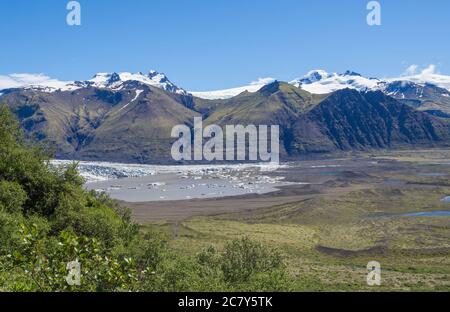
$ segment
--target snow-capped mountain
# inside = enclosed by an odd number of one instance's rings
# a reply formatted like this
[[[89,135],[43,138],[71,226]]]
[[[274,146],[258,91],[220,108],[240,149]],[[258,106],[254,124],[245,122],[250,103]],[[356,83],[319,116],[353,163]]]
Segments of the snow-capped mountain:
[[[366,78],[357,73],[350,71],[348,71],[342,74],[333,73],[329,73],[323,70],[312,70],[302,77],[294,80],[289,83],[295,86],[299,87],[311,93],[318,94],[325,94],[347,88],[359,90],[370,90],[377,89],[381,80],[373,78]],[[266,85],[271,83],[276,79],[270,78],[263,78],[246,86],[229,89],[205,92],[189,92],[193,95],[200,98],[212,100],[219,99],[227,99],[236,96],[245,91],[252,92],[256,92]]]
[[[165,74],[160,73],[153,70],[148,73],[149,74],[124,72],[120,73],[99,73],[94,76],[94,78],[86,82],[80,82],[94,87],[101,88],[119,90],[124,88],[131,82],[138,82],[147,85],[159,88],[169,92],[186,95],[188,94],[187,92],[170,81]]]
[[[376,89],[381,81],[381,80],[373,78],[366,78],[357,73],[350,71],[348,71],[342,74],[333,73],[329,73],[323,70],[314,70],[309,72],[301,78],[295,79],[289,83],[295,86],[299,87],[311,93],[318,94],[325,94],[347,88],[359,90],[369,90]],[[270,78],[263,78],[246,86],[229,89],[206,92],[189,92],[197,97],[210,100],[219,99],[227,99],[235,96],[245,91],[252,92],[256,92],[266,85],[271,83],[276,79]]]
[[[152,70],[148,74],[140,73],[131,73],[127,72],[117,73],[97,73],[92,79],[83,81],[72,81],[66,82],[53,79],[42,79],[35,82],[26,83],[23,79],[15,84],[13,82],[9,88],[16,88],[36,90],[38,91],[50,93],[58,91],[72,91],[83,88],[89,87],[93,87],[105,89],[118,90],[136,87],[140,84],[152,86],[177,94],[188,95],[188,92],[187,92],[170,81],[165,74]]]
[[[136,89],[143,85],[147,85],[159,88],[169,92],[184,95],[191,94],[199,98],[211,100],[232,98],[246,91],[253,93],[273,82],[275,78],[261,78],[245,86],[221,90],[196,92],[188,92],[171,82],[166,75],[152,70],[148,74],[124,72],[118,73],[98,73],[92,79],[83,81],[60,81],[43,75],[17,74],[6,76],[0,76],[0,90],[11,89],[15,88],[36,90],[49,93],[57,91],[72,91],[83,88],[92,87],[114,90],[131,89]],[[353,71],[347,71],[343,73],[331,73],[320,69],[311,71],[302,77],[291,81],[290,84],[314,94],[327,94],[344,89],[352,89],[360,91],[380,90],[397,98],[401,98],[404,87],[415,88],[415,91],[408,90],[407,94],[420,93],[421,88],[431,85],[450,91],[450,76],[437,74],[433,65],[419,73],[410,73],[401,77],[381,79],[365,77]],[[446,98],[445,92],[441,92]]]
[[[425,70],[419,74],[386,79],[370,78],[365,77],[353,71],[347,71],[343,73],[329,73],[324,70],[318,69],[309,72],[302,77],[291,81],[290,84],[314,94],[326,94],[345,89],[352,89],[360,91],[369,91],[380,90],[391,95],[395,94],[400,96],[401,90],[395,90],[403,85],[397,82],[411,83],[408,88],[416,88],[416,93],[426,86],[433,85],[450,91],[450,76],[436,74],[433,69],[429,71]],[[190,92],[196,97],[212,100],[217,99],[227,99],[235,96],[245,91],[252,92],[256,92],[266,85],[274,81],[271,77],[270,79],[260,79],[259,81],[246,86],[230,89],[207,92]]]
[[[329,73],[323,70],[314,70],[311,71],[301,78],[296,79],[290,82],[293,85],[314,94],[325,94],[346,88],[359,90],[360,91],[377,89],[381,80],[372,78],[366,78],[359,74],[351,71],[347,71],[343,74],[333,73]]]
[[[391,82],[385,83],[382,89],[387,95],[392,96],[399,99],[414,98],[419,99],[424,98],[428,98],[431,96],[437,96],[450,97],[450,91],[444,88],[439,87],[436,85],[428,82],[422,83],[418,83],[410,81],[402,80],[399,80]]]
[[[388,82],[399,81],[412,82],[416,84],[424,86],[424,85],[429,84],[435,85],[435,86],[446,89],[450,91],[450,76],[438,74],[433,71],[435,70],[429,71],[430,70],[425,70],[420,73],[421,74],[404,76],[397,78],[387,79]]]
[[[177,92],[177,89],[171,89],[168,81],[156,73],[144,74],[115,73],[109,74],[98,74],[91,80],[63,84],[65,88],[78,89],[73,92],[41,92],[25,90],[21,87],[5,89],[0,97],[1,106],[6,105],[18,117],[27,137],[50,143],[56,147],[56,157],[63,159],[100,160],[116,162],[163,163],[171,160],[169,143],[176,140],[170,136],[173,125],[191,125],[195,117],[201,116],[207,124],[223,125],[232,124],[280,125],[281,154],[292,157],[308,154],[403,147],[448,147],[450,143],[450,91],[433,85],[396,80],[392,81],[366,78],[356,73],[331,74],[323,71],[312,71],[292,84],[280,80],[264,85],[271,80],[261,80],[243,89],[253,91],[233,98],[216,101],[201,100],[195,97],[183,96],[146,86],[150,84]],[[334,92],[325,96],[311,96],[294,85],[296,83],[303,88],[315,87],[314,92]],[[55,90],[54,83],[46,84],[47,76],[38,77],[39,87]],[[30,81],[35,78],[26,75],[14,78]],[[360,92],[354,89],[367,90],[371,88],[378,88],[377,92]],[[6,85],[0,75],[0,87]]]
[[[299,78],[291,82],[293,84],[297,86],[298,88],[300,85],[307,84],[311,84],[322,81],[322,80],[330,78],[332,75],[327,72],[323,70],[312,70],[305,75],[301,78]]]

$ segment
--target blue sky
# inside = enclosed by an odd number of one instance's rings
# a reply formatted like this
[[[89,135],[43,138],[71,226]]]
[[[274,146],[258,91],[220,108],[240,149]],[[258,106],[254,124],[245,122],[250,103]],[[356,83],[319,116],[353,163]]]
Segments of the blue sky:
[[[154,69],[166,73],[171,80],[187,90],[212,90],[242,85],[261,77],[272,77],[282,80],[290,80],[301,76],[310,70],[320,68],[330,71],[342,72],[350,68],[367,76],[387,77],[400,75],[409,66],[415,64],[422,68],[434,63],[440,73],[450,74],[450,0],[380,0],[382,7],[382,26],[369,27],[366,22],[368,0],[125,0],[79,0],[82,7],[82,26],[72,28],[66,24],[66,0],[2,0],[0,12],[0,75],[15,73],[41,73],[63,80],[78,80],[89,79],[97,72],[129,71],[134,72]]]

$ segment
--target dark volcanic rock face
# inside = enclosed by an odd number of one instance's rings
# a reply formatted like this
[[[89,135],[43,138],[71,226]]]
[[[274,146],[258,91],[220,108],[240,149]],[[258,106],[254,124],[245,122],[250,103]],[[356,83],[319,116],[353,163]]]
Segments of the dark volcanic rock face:
[[[298,120],[294,126],[294,135],[295,139],[292,145],[292,153],[309,152],[319,152],[337,150],[362,150],[370,148],[389,148],[401,146],[430,145],[447,144],[449,139],[449,128],[448,123],[400,103],[394,99],[380,92],[361,93],[357,91],[347,89],[335,92]]]
[[[448,90],[429,83],[425,84],[417,84],[412,82],[402,81],[395,81],[386,85],[383,91],[388,95],[393,97],[403,103],[422,111],[444,118],[450,118],[450,93]]]

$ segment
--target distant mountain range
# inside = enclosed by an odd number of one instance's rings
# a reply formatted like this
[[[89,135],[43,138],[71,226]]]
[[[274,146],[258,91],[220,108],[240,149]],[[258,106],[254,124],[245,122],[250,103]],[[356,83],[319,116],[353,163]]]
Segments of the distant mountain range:
[[[84,81],[71,81],[67,82],[51,79],[44,79],[38,83],[26,84],[24,86],[11,88],[2,88],[5,89],[18,89],[40,91],[50,93],[60,91],[73,91],[89,87],[113,90],[120,90],[128,87],[137,86],[141,84],[155,87],[174,93],[187,95],[188,93],[171,82],[166,76],[166,75],[153,70],[151,70],[147,75],[141,72],[137,73],[121,72],[123,73],[97,73],[92,79]],[[0,92],[3,92],[0,88]]]
[[[372,90],[384,90],[389,83],[400,82],[410,82],[420,86],[427,84],[434,85],[445,89],[450,90],[450,76],[440,75],[433,72],[399,77],[382,79],[365,77],[353,71],[347,71],[341,74],[335,73],[329,73],[323,70],[313,70],[300,78],[290,81],[290,84],[294,85],[314,94],[327,94],[339,90],[349,88],[361,91]],[[276,80],[272,78],[264,78],[254,82],[249,85],[230,89],[204,92],[191,92],[194,96],[207,99],[223,99],[233,97],[244,91],[255,92],[265,85]]]
[[[342,74],[331,74],[321,70],[317,70],[291,82],[283,82],[265,79],[246,87],[210,92],[189,92],[172,83],[165,75],[154,71],[147,73],[99,73],[92,80],[67,82],[53,81],[0,90],[0,105],[8,105],[18,117],[28,136],[38,141],[45,141],[54,147],[58,158],[147,163],[164,163],[170,161],[171,144],[175,141],[170,136],[172,127],[178,124],[192,125],[194,116],[202,116],[205,124],[253,124],[280,125],[282,157],[295,157],[306,154],[383,148],[448,146],[450,142],[450,77],[440,75],[414,76],[391,79],[366,78],[350,70]]]

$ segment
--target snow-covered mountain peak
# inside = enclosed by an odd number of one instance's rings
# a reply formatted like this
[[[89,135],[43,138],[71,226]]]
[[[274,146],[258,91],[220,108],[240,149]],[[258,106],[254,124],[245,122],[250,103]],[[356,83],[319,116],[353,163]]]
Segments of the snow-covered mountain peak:
[[[155,87],[170,92],[183,95],[187,95],[190,94],[173,83],[163,74],[153,70],[146,74],[141,72],[135,73],[128,72],[112,73],[107,73],[103,72],[95,74],[92,79],[83,81],[70,81],[66,82],[48,78],[49,77],[43,76],[47,79],[41,79],[36,82],[38,83],[24,83],[12,81],[10,87],[17,88],[30,89],[45,92],[68,91],[72,91],[83,88],[92,87],[115,90],[120,90],[137,84],[136,83]]]
[[[422,73],[415,75],[406,76],[402,76],[398,78],[388,79],[386,80],[389,82],[397,81],[410,82],[421,85],[432,84],[441,88],[446,88],[444,89],[450,90],[450,76],[443,75],[434,73],[423,73],[422,71]]]
[[[304,76],[302,78],[298,79],[299,82],[303,84],[309,84],[326,79],[330,77],[330,75],[328,72],[318,69],[320,70],[313,70],[309,72]]]
[[[362,77],[362,75],[356,72],[349,70],[348,70],[342,74],[340,75],[343,76],[353,76]]]
[[[209,99],[227,99],[238,95],[243,92],[256,92],[266,85],[274,81],[274,78],[261,78],[247,85],[229,89],[203,92],[188,92],[171,82],[166,75],[152,69],[147,73],[116,72],[110,73],[101,72],[94,75],[92,79],[81,81],[60,81],[41,74],[12,74],[0,77],[0,90],[11,89],[19,89],[34,90],[51,93],[57,91],[72,91],[84,88],[94,87],[113,90],[132,89],[138,89],[146,85],[162,89],[172,93],[187,95],[191,94],[200,98]],[[362,91],[373,90],[380,90],[388,94],[400,96],[411,93],[413,89],[421,94],[421,89],[430,84],[450,91],[450,76],[439,74],[434,65],[430,66],[418,73],[416,67],[399,77],[382,79],[368,78],[354,71],[348,70],[343,73],[333,73],[320,69],[310,71],[303,76],[290,82],[293,85],[314,94],[326,94],[346,88]],[[450,96],[447,92],[435,90],[445,96]]]
[[[120,89],[124,88],[129,82],[138,82],[147,85],[155,87],[174,93],[186,95],[188,94],[187,92],[170,81],[165,74],[158,72],[152,69],[147,75],[141,72],[135,73],[126,72],[116,73],[99,73],[94,76],[94,78],[86,82],[87,85],[91,85],[99,88]]]
[[[352,89],[360,91],[374,91],[379,90],[392,95],[404,94],[406,88],[411,89],[421,94],[421,89],[427,85],[432,85],[450,90],[450,76],[441,75],[436,73],[435,67],[431,66],[420,73],[413,74],[396,78],[379,79],[366,77],[355,71],[348,70],[343,73],[331,73],[321,69],[317,69],[310,71],[303,76],[290,82],[292,85],[314,94],[327,94],[344,89]],[[261,80],[257,83],[253,83],[249,85],[230,89],[206,92],[191,92],[194,96],[207,99],[225,99],[233,97],[245,91],[251,92],[255,92],[274,80],[272,78],[268,80]],[[442,95],[448,96],[447,92]]]
[[[290,82],[295,86],[304,89],[304,90],[314,94],[327,94],[339,90],[348,88],[363,91],[370,89],[377,89],[380,80],[371,78],[367,78],[353,71],[347,71],[343,74],[333,73],[329,73],[323,70],[315,70],[308,73],[301,78],[296,79]]]

